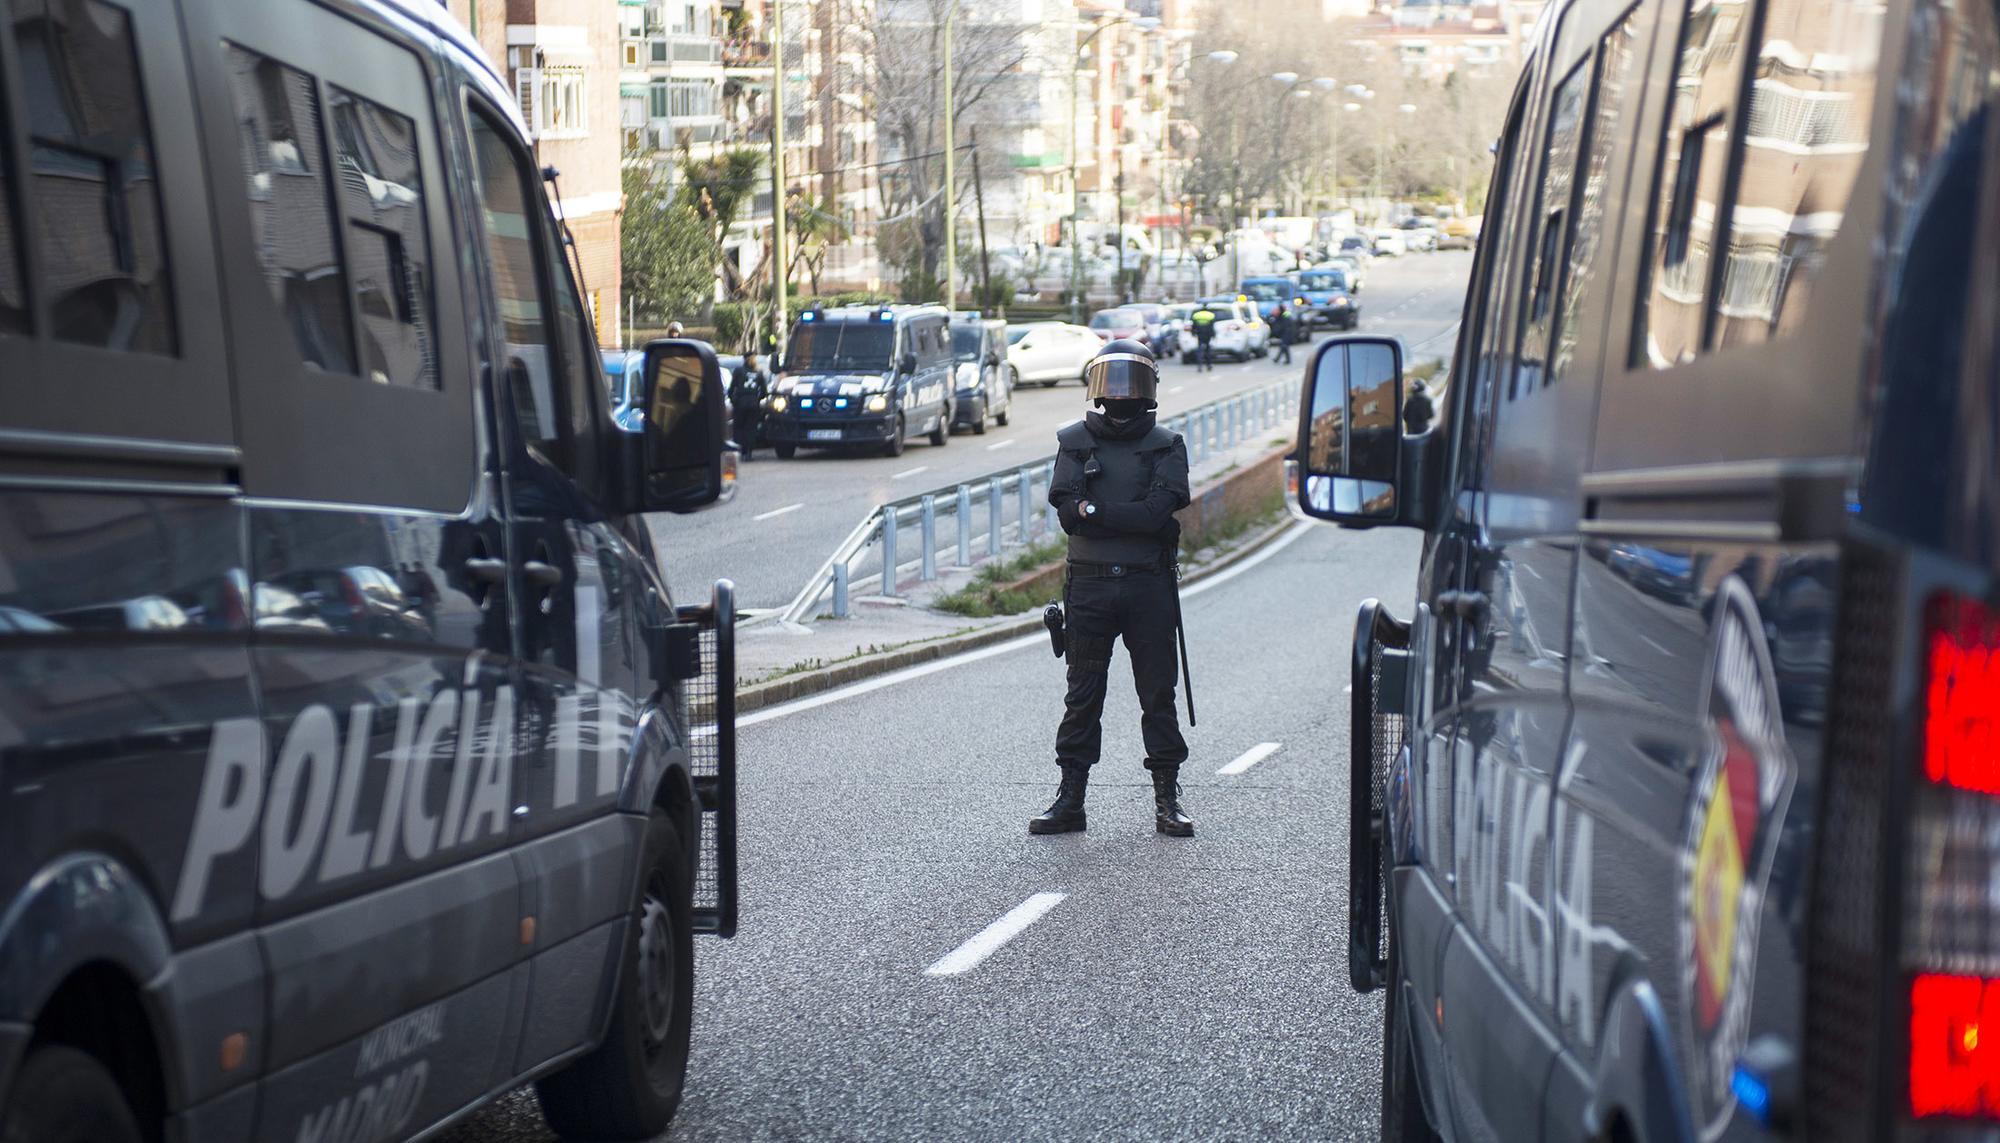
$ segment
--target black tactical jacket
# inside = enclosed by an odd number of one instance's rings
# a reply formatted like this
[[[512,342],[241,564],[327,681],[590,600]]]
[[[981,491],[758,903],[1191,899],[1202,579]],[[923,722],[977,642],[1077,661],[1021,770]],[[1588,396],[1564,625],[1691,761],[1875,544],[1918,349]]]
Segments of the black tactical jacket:
[[[1184,442],[1178,434],[1156,424],[1151,413],[1123,429],[1093,411],[1085,419],[1058,432],[1059,452],[1048,499],[1070,539],[1068,559],[1095,563],[1170,564],[1175,561],[1180,528],[1173,514],[1190,503],[1189,464]],[[1097,506],[1097,512],[1086,518],[1078,507],[1085,500]]]

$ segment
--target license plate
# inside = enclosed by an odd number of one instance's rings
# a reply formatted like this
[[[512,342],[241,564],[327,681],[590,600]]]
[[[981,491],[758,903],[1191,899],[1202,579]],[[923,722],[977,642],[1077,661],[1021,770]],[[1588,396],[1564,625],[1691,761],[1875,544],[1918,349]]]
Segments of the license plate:
[[[841,439],[842,433],[839,428],[826,428],[824,429],[810,429],[807,433],[807,439],[815,441],[837,441]]]

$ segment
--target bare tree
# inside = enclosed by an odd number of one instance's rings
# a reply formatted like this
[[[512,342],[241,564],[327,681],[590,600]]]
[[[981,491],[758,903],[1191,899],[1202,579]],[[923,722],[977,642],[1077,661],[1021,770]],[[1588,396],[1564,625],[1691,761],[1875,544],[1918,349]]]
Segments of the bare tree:
[[[1024,25],[978,0],[878,0],[875,28],[874,109],[884,151],[896,157],[886,195],[890,217],[914,216],[919,275],[925,283],[939,282],[946,223],[942,190],[944,164],[943,109],[948,97],[961,130],[972,122],[981,103],[993,97],[1005,77],[1018,71],[1031,52]],[[952,39],[952,91],[943,91],[944,27],[948,7],[957,6]],[[956,172],[961,196],[970,185],[969,163],[961,161]]]

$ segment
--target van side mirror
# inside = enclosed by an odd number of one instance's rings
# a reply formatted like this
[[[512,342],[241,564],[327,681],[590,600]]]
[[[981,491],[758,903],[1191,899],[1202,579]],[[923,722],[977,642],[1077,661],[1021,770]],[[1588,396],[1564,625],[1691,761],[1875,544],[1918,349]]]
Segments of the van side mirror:
[[[708,343],[687,339],[658,339],[647,344],[634,398],[645,413],[635,448],[637,464],[627,466],[627,479],[637,485],[630,500],[642,511],[688,512],[732,499],[735,491],[735,454],[727,449],[727,401],[719,362]]]
[[[897,373],[904,375],[913,375],[918,367],[915,353],[906,351],[898,360]]]
[[[1319,347],[1301,398],[1297,456],[1297,507],[1309,517],[1362,526],[1398,522],[1398,497],[1402,470],[1404,381],[1402,347],[1398,340],[1378,337],[1340,337]]]

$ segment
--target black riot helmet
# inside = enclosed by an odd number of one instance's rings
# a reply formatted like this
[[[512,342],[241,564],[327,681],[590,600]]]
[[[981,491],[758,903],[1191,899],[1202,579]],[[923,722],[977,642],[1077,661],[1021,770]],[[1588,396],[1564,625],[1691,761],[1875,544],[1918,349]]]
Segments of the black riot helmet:
[[[1127,338],[1109,341],[1083,370],[1088,399],[1097,402],[1131,400],[1143,401],[1148,408],[1155,407],[1158,384],[1158,364],[1152,352],[1142,343]]]

